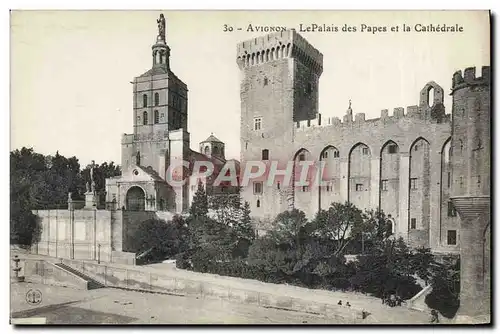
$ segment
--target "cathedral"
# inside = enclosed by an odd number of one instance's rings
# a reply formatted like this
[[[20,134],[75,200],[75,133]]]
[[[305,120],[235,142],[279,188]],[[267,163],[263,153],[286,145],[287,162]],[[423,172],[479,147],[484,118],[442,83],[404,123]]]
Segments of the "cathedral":
[[[113,203],[118,209],[134,211],[167,211],[180,214],[187,211],[199,181],[203,183],[208,194],[217,193],[222,190],[229,192],[235,191],[235,187],[212,187],[213,179],[204,179],[190,178],[195,161],[209,161],[216,167],[213,176],[226,164],[224,143],[212,134],[199,145],[199,152],[190,149],[190,135],[187,130],[188,118],[188,89],[186,84],[174,74],[170,66],[170,49],[166,41],[166,23],[163,13],[158,20],[158,35],[152,49],[152,68],[133,80],[133,123],[134,134],[122,134],[121,176],[106,180],[106,203]],[[183,161],[189,162],[188,168],[178,168],[176,177],[186,181],[184,185],[172,187],[169,181],[168,167]]]

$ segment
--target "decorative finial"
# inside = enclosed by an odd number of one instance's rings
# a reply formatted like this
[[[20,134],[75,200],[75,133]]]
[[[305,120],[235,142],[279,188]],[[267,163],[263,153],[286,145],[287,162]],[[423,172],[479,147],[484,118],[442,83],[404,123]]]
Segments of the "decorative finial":
[[[351,109],[351,99],[349,99],[349,109]]]
[[[160,14],[160,16],[158,20],[157,18],[158,30],[158,36],[164,41],[166,41],[165,37],[166,25],[166,21],[163,14]]]

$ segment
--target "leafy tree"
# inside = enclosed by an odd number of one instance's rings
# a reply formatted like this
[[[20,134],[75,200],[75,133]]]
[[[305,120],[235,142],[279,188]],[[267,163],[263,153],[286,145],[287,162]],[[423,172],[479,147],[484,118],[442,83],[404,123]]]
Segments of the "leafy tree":
[[[412,254],[410,250],[404,242],[402,238],[396,240],[388,239],[371,249],[365,254],[359,256],[356,265],[356,274],[351,278],[351,282],[356,289],[367,293],[371,293],[378,297],[383,297],[389,294],[395,294],[404,299],[412,298],[421,288],[417,285],[414,276],[413,278],[414,270],[410,264]]]
[[[333,255],[338,256],[344,253],[344,251],[349,244],[351,242],[363,232],[365,227],[362,212],[351,203],[348,202],[344,203],[332,203],[328,210],[322,210],[318,212],[310,228],[316,236],[324,240],[335,240],[335,246],[333,250]]]
[[[300,252],[301,242],[304,236],[304,228],[307,222],[304,212],[294,208],[293,210],[282,212],[274,219],[274,228],[270,234],[271,238],[278,244],[286,245]]]
[[[205,191],[204,187],[201,181],[198,183],[198,187],[196,192],[193,198],[193,201],[190,208],[190,214],[193,218],[197,218],[206,217],[208,213],[208,202],[207,195]]]
[[[448,318],[453,318],[458,310],[460,303],[459,297],[460,293],[460,259],[456,256],[448,256],[439,261],[433,262],[431,266],[430,283],[432,287],[431,293],[426,296],[425,302],[430,308],[438,310],[442,315]]]
[[[430,283],[429,282],[431,277],[431,269],[434,263],[434,257],[429,248],[420,247],[413,251],[413,255],[410,262],[410,266],[411,266],[416,275],[424,281],[426,285]]]
[[[214,219],[223,224],[229,226],[233,226],[242,220],[241,200],[239,194],[221,193],[223,194],[214,195],[210,196],[209,201],[209,208],[214,214]]]

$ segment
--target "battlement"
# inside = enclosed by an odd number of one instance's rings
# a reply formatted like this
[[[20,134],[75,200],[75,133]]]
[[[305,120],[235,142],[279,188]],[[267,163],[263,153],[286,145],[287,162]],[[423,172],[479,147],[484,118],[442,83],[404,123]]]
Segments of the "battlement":
[[[242,42],[237,45],[237,62],[240,69],[246,68],[280,59],[289,58],[296,58],[304,64],[313,68],[320,75],[323,70],[323,55],[304,38],[293,29],[269,34]]]
[[[453,76],[452,85],[452,91],[469,86],[482,85],[489,85],[491,77],[490,70],[490,66],[483,66],[481,69],[481,76],[476,78],[476,67],[469,67],[464,70],[463,75],[461,70],[455,72]]]
[[[134,142],[134,134],[124,134],[126,133],[122,134],[122,138],[121,143],[122,145],[131,144]]]
[[[309,129],[325,127],[350,127],[354,125],[360,126],[364,124],[373,123],[381,123],[383,124],[396,121],[403,119],[415,120],[416,119],[424,119],[426,116],[423,110],[416,105],[413,105],[406,108],[399,107],[393,108],[393,114],[389,115],[388,109],[381,110],[381,116],[378,118],[370,119],[366,119],[365,113],[359,113],[355,114],[354,120],[350,119],[346,114],[342,120],[338,117],[324,117],[320,114],[314,119],[297,122],[295,121],[296,131],[306,131]],[[431,122],[441,122],[443,123],[451,121],[451,114],[446,114],[441,120],[431,120]]]

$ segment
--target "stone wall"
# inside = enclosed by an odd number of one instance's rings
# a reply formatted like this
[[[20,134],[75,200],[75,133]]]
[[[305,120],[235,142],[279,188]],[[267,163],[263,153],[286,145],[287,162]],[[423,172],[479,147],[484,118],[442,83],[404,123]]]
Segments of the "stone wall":
[[[111,261],[111,211],[103,210],[35,210],[32,212],[41,218],[42,230],[41,241],[33,248],[37,254],[46,255],[53,257],[83,259],[92,259],[97,260],[98,256],[103,261]]]
[[[270,284],[258,282],[263,288],[256,288],[252,280],[238,279],[238,287],[228,285],[225,277],[206,279],[205,278],[193,279],[183,278],[172,275],[133,269],[117,266],[91,263],[73,260],[62,260],[65,264],[87,275],[105,286],[168,294],[185,295],[201,298],[215,298],[240,303],[258,305],[264,307],[272,307],[305,312],[312,312],[347,319],[353,322],[362,322],[361,315],[362,309],[353,307],[349,308],[337,305],[338,299],[326,291],[317,291],[311,295],[310,290],[296,287]],[[281,291],[271,292],[274,285],[278,286]],[[301,296],[296,292],[301,289]],[[288,289],[288,293],[282,291]]]
[[[99,260],[105,262],[114,262],[128,264],[135,264],[136,245],[133,239],[139,225],[144,221],[150,219],[162,219],[166,222],[171,221],[174,214],[169,212],[137,211],[107,210],[84,210],[36,210],[32,211],[41,218],[42,232],[40,243],[32,246],[31,253],[59,258],[90,260]]]

